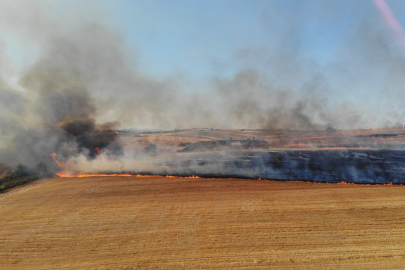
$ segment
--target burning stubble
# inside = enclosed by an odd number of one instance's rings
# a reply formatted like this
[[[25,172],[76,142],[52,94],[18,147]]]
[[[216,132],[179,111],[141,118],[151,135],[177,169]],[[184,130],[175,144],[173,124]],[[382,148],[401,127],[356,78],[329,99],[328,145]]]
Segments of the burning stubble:
[[[14,166],[20,163],[43,175],[53,174],[65,170],[67,174],[107,172],[137,172],[184,175],[222,175],[284,179],[319,177],[313,174],[295,175],[287,172],[288,168],[299,170],[312,170],[309,164],[318,163],[318,157],[309,158],[304,154],[276,154],[264,157],[258,154],[246,157],[226,152],[208,156],[179,154],[177,147],[182,141],[171,147],[176,150],[163,152],[158,139],[141,148],[132,148],[118,137],[120,128],[145,126],[163,129],[184,129],[196,127],[262,129],[274,132],[264,140],[269,145],[259,148],[245,137],[237,141],[244,150],[279,150],[280,145],[292,148],[301,147],[294,134],[298,129],[302,134],[313,133],[312,137],[322,137],[324,132],[334,132],[338,129],[363,127],[372,123],[380,127],[393,126],[397,119],[402,119],[401,114],[389,120],[382,118],[376,121],[375,114],[363,108],[358,108],[349,102],[330,103],[325,92],[330,90],[333,80],[328,79],[336,71],[340,76],[351,72],[343,68],[348,62],[333,63],[325,68],[318,64],[310,64],[294,51],[293,46],[280,45],[267,63],[271,74],[266,74],[247,65],[232,77],[226,78],[213,77],[209,94],[191,94],[181,87],[178,77],[163,79],[152,78],[135,69],[119,32],[96,19],[90,22],[79,16],[74,23],[67,24],[67,17],[55,18],[49,15],[40,2],[30,1],[30,17],[11,2],[1,12],[3,22],[7,22],[22,40],[33,42],[40,45],[38,57],[35,62],[26,65],[19,73],[19,89],[15,90],[4,80],[0,81],[1,112],[0,121],[2,136],[0,154],[0,161]],[[364,31],[352,41],[353,49],[342,58],[347,59],[361,51],[361,55],[352,60],[361,66],[369,55],[388,43],[384,36],[375,38],[371,29]],[[370,146],[359,145],[360,139],[340,134],[335,136],[338,140],[325,148],[364,149]],[[295,29],[300,22],[290,20],[279,40],[290,44],[288,29]],[[391,65],[380,52],[374,55],[384,68],[391,71]],[[295,165],[281,170],[272,158],[286,160]],[[251,57],[254,51],[242,49],[236,58]],[[337,173],[333,181],[339,177],[344,180],[359,179],[354,172],[351,177]],[[361,50],[361,43],[368,41],[372,43],[371,52]],[[225,145],[228,150],[242,150],[231,144],[216,141],[216,145]],[[395,60],[396,66],[403,66],[405,62],[401,57]],[[397,85],[401,80],[393,74],[393,84]],[[362,173],[360,179],[366,179],[369,174]],[[313,139],[308,139],[304,143],[306,148]],[[290,89],[290,80],[298,85]],[[383,149],[373,143],[371,148]],[[202,141],[212,139],[202,136]],[[398,178],[388,178],[392,181]]]

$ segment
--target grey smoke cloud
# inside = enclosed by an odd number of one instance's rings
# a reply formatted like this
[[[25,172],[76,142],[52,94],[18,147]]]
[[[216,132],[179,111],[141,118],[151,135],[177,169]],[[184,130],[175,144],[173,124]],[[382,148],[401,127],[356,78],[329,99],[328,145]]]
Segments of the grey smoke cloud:
[[[152,127],[165,129],[203,127],[226,128],[260,128],[267,129],[284,128],[317,130],[330,126],[335,128],[384,127],[400,122],[405,113],[396,100],[403,97],[405,61],[399,49],[390,44],[390,38],[381,26],[366,17],[362,25],[347,35],[347,46],[339,47],[340,61],[329,63],[320,63],[301,54],[299,33],[303,23],[312,20],[297,9],[294,14],[278,13],[276,9],[263,14],[263,24],[267,25],[272,39],[268,48],[241,48],[234,61],[241,67],[240,72],[229,78],[212,78],[211,89],[205,93],[190,93],[183,89],[179,77],[159,79],[144,74],[133,66],[134,60],[119,30],[103,22],[104,16],[88,19],[84,14],[76,13],[54,17],[42,1],[4,1],[0,9],[0,22],[21,41],[36,44],[39,49],[36,61],[19,71],[19,90],[12,90],[6,79],[0,84],[1,112],[0,122],[2,133],[0,160],[12,164],[23,163],[32,167],[45,164],[50,171],[55,170],[55,165],[49,154],[55,152],[63,161],[72,156],[94,156],[89,143],[89,131],[99,132],[106,128],[104,123],[119,122],[122,128]],[[330,14],[336,8],[336,4],[324,4],[312,16]],[[362,95],[375,98],[364,105],[357,101]],[[118,151],[111,138],[101,146]],[[72,133],[72,128],[84,127],[84,134]],[[1,77],[8,73],[4,64],[0,64]],[[359,13],[365,4],[357,3],[353,5]],[[356,93],[351,92],[350,87],[361,89]],[[379,85],[385,92],[376,90]]]

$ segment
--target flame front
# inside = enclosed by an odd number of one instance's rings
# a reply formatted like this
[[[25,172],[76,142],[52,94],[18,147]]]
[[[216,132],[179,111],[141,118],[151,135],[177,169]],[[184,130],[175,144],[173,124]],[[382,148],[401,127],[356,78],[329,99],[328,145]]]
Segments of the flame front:
[[[112,173],[110,174],[106,173],[102,173],[88,174],[84,173],[74,174],[70,174],[59,172],[55,174],[60,177],[110,177],[110,176],[117,177],[157,177],[178,178],[183,178],[200,179],[204,177],[194,176],[196,175],[188,176],[177,176],[165,175],[167,176],[161,175],[156,175],[140,174],[120,173]]]
[[[57,164],[61,170],[64,170],[65,168],[65,163],[63,162],[61,162],[56,159],[57,155],[56,153],[51,153],[50,155]]]
[[[118,177],[116,176],[123,177],[163,177],[159,175],[145,175],[137,174],[121,173],[117,173],[107,174],[103,173],[97,174],[75,174],[71,174],[57,173],[56,175],[60,177],[98,177],[113,176]]]

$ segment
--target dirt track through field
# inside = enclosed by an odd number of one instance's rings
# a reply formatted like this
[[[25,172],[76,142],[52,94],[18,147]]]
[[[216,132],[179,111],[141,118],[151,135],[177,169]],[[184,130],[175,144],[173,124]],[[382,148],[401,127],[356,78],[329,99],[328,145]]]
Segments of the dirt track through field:
[[[0,195],[0,269],[127,269],[150,268],[192,269],[196,268],[219,269],[241,267],[249,269],[311,268],[384,269],[397,267],[402,269],[405,262],[405,186],[364,186],[228,179],[201,179],[154,177],[91,177],[87,178],[57,178],[42,180]]]

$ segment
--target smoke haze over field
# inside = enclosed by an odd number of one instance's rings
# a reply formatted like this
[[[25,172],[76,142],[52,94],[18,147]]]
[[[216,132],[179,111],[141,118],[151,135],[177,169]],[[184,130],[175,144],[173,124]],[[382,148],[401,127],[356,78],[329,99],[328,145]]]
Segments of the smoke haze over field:
[[[63,160],[79,154],[94,157],[96,148],[105,149],[118,154],[122,152],[113,135],[105,136],[103,131],[119,128],[153,128],[168,129],[202,127],[225,128],[252,128],[271,129],[282,128],[314,130],[328,128],[359,128],[403,126],[405,111],[402,102],[405,91],[405,49],[397,44],[394,36],[384,22],[371,1],[314,1],[310,3],[299,1],[240,1],[234,4],[240,8],[245,5],[258,13],[260,43],[238,42],[246,37],[246,29],[231,28],[228,24],[244,15],[231,7],[233,2],[221,1],[224,20],[217,28],[230,30],[224,33],[224,40],[205,40],[219,43],[218,52],[223,52],[228,35],[236,35],[239,47],[231,47],[228,57],[215,59],[216,47],[210,47],[211,52],[198,53],[205,50],[195,47],[196,60],[208,55],[211,71],[198,74],[198,66],[208,67],[207,62],[189,61],[196,67],[189,79],[187,70],[175,70],[170,74],[159,76],[149,71],[143,71],[144,61],[142,49],[129,42],[128,33],[116,18],[117,14],[107,12],[109,5],[120,5],[119,2],[73,1],[58,5],[49,1],[17,1],[5,0],[0,5],[0,119],[1,141],[0,160],[10,164],[23,163],[30,167],[43,166],[52,172],[57,168],[49,154],[55,152]],[[221,21],[216,17],[211,20],[208,16],[200,32],[195,32],[200,25],[190,26],[191,36],[173,33],[173,41],[181,38],[197,41],[212,27],[212,37],[217,38],[213,23]],[[166,16],[154,18],[158,29],[168,17],[171,9]],[[324,46],[319,40],[311,41],[318,34],[324,37]],[[163,51],[173,45],[161,43],[158,47]],[[193,10],[178,10],[180,15]],[[159,1],[153,1],[157,6],[166,4]],[[145,6],[145,12],[151,11],[151,6]],[[190,43],[185,41],[185,54]],[[184,17],[174,23],[184,23]],[[232,11],[226,16],[227,7]],[[346,15],[349,19],[341,22]],[[172,34],[169,28],[166,35]]]

